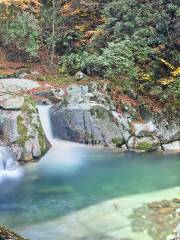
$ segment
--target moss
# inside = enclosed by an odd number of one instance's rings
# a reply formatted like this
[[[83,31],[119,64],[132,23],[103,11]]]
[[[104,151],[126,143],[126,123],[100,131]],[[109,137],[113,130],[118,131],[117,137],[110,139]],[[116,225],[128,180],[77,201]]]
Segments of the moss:
[[[98,107],[98,106],[90,110],[91,114],[96,116],[98,119],[102,119],[104,116],[104,114],[106,110],[101,107]]]
[[[113,138],[112,141],[112,143],[116,145],[116,147],[121,147],[123,145],[124,141],[122,138]]]
[[[150,151],[151,150],[157,146],[157,144],[153,143],[149,143],[145,141],[144,141],[140,143],[139,143],[137,147],[137,149],[146,151]]]
[[[17,129],[20,136],[19,137],[16,142],[21,145],[24,146],[25,142],[29,140],[30,139],[28,135],[28,130],[24,123],[24,119],[20,114],[17,118]]]
[[[41,124],[39,125],[35,125],[35,127],[38,132],[38,136],[39,142],[41,153],[43,156],[45,154],[47,150],[47,146],[45,141],[45,137]]]
[[[58,75],[54,75],[56,76],[49,75],[37,77],[39,78],[36,80],[41,81],[49,82],[51,83],[60,85],[67,84],[71,84],[76,82],[75,78],[69,75],[65,74],[62,74]]]
[[[22,114],[17,117],[17,130],[19,134],[19,137],[16,142],[17,143],[23,146],[24,146],[25,142],[29,140],[30,138],[30,136],[28,134],[28,129],[26,125],[27,120],[26,120],[27,118],[30,123],[32,119],[32,114],[36,112],[35,105],[34,101],[29,97],[25,97],[24,103],[22,109]]]

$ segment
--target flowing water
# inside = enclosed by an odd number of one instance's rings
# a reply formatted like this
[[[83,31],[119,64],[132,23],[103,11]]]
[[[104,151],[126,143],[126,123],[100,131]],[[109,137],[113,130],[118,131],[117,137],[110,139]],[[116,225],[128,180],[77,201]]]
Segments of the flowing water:
[[[21,174],[20,168],[19,170],[17,163],[14,160],[14,158],[11,152],[8,148],[9,147],[4,146],[0,146],[0,183],[5,180],[10,179],[19,178]]]
[[[23,167],[23,173],[17,178],[6,178],[0,182],[0,225],[5,225],[12,228],[25,226],[32,224],[53,220],[60,217],[100,202],[118,197],[127,196],[134,194],[146,193],[178,186],[180,186],[180,179],[179,175],[180,165],[180,155],[176,154],[148,153],[141,154],[129,153],[118,153],[92,148],[77,144],[62,141],[53,138],[48,114],[49,106],[40,106],[39,111],[43,127],[46,133],[48,139],[51,143],[52,147],[44,157],[39,162]],[[2,149],[0,149],[0,173],[4,165],[2,158]]]

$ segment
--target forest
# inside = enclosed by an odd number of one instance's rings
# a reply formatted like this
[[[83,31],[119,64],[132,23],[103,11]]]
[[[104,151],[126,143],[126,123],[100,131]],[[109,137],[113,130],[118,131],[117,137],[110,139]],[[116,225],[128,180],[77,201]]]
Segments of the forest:
[[[92,0],[88,1],[82,0],[72,0],[68,1],[58,0],[44,0],[40,1],[36,0],[1,0],[0,5],[0,19],[1,23],[0,36],[0,46],[8,51],[16,54],[16,58],[20,57],[24,61],[37,62],[54,67],[60,75],[66,74],[73,75],[80,71],[90,77],[108,80],[122,91],[126,93],[130,90],[142,95],[148,95],[152,98],[157,98],[163,103],[170,102],[171,108],[177,109],[180,90],[180,80],[179,76],[180,72],[179,63],[180,57],[179,53],[180,45],[180,9],[178,0],[162,0],[158,1],[152,0],[128,0],[114,1]]]

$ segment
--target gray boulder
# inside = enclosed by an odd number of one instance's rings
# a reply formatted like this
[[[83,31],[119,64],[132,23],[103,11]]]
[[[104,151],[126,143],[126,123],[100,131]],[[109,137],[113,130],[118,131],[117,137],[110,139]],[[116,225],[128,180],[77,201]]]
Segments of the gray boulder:
[[[22,161],[29,161],[40,158],[48,149],[48,143],[42,129],[38,114],[36,108],[34,101],[28,97],[23,98],[16,96],[14,102],[14,104],[10,105],[6,104],[6,108],[2,104],[0,111],[0,144],[9,146],[16,156],[16,159]],[[11,95],[9,99],[10,100],[6,99],[6,103],[9,102],[13,102],[13,96]],[[21,100],[18,104],[17,99]]]
[[[96,92],[92,93],[88,91],[88,86],[72,86],[67,90],[68,94],[61,102],[53,106],[50,110],[50,115],[52,123],[54,135],[55,136],[65,140],[73,141],[81,143],[94,144],[99,144],[108,146],[123,145],[124,141],[120,128],[119,124],[117,120],[113,115],[111,109],[113,104],[107,97]]]

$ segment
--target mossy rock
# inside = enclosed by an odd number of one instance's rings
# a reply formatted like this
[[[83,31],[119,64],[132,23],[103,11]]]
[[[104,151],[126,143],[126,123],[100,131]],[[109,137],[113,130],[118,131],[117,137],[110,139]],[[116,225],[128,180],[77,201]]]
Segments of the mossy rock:
[[[155,149],[155,148],[159,145],[155,143],[151,143],[144,141],[139,143],[138,144],[136,148],[139,150],[146,151],[150,151]]]
[[[116,145],[117,148],[120,148],[124,143],[124,139],[120,138],[113,138],[112,141],[112,143]]]

